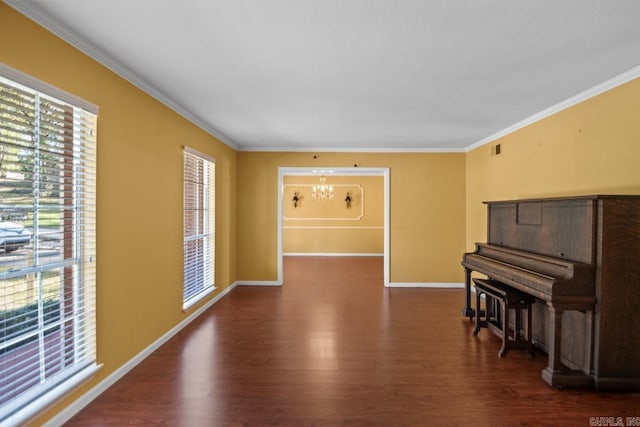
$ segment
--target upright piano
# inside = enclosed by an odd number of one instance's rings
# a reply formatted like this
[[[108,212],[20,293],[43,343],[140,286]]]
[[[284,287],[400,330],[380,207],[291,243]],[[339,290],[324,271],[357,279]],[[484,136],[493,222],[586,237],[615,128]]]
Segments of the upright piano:
[[[542,372],[542,379],[553,387],[578,387],[593,386],[599,389],[640,390],[640,196],[588,196],[487,202],[488,234],[486,243],[477,243],[474,252],[464,254],[462,262],[465,272],[466,305],[461,312],[471,319],[476,312],[471,306],[471,276],[474,271],[536,297],[531,325],[534,344],[548,353],[548,365]]]

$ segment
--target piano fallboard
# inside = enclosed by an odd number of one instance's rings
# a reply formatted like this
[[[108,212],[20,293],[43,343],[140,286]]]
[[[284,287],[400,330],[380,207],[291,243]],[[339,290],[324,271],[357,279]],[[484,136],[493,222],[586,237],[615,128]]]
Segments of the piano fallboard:
[[[534,254],[523,251],[486,244],[478,243],[475,252],[464,254],[462,264],[467,270],[475,271],[502,282],[545,301],[566,301],[571,296],[592,298],[580,298],[580,302],[594,301],[595,291],[595,283],[594,279],[595,267],[591,265]]]

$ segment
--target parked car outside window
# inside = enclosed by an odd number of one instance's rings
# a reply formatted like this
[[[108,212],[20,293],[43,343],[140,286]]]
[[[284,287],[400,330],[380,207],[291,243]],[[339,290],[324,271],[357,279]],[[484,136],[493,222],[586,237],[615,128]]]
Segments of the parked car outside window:
[[[0,221],[0,249],[7,253],[17,250],[30,243],[32,233],[23,226],[19,224],[7,221]]]

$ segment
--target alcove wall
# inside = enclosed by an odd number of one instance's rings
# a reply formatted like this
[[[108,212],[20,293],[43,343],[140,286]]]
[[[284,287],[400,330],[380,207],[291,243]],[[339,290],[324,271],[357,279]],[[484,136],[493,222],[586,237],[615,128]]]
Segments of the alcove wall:
[[[319,187],[320,176],[283,176],[283,254],[288,255],[309,255],[318,254],[347,255],[382,255],[384,251],[384,185],[383,176],[332,176],[325,176],[327,186],[332,185],[334,197],[326,200],[314,199],[312,195],[313,186]],[[351,201],[347,204],[347,194]]]

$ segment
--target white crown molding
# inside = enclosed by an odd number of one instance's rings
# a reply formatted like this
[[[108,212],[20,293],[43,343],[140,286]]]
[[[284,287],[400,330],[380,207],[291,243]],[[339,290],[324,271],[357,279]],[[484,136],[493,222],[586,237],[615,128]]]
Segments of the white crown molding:
[[[84,40],[61,23],[48,15],[39,7],[33,3],[16,0],[4,0],[8,5],[65,41],[143,91],[217,139],[235,150],[239,150],[238,146],[218,131],[210,126],[196,114],[175,101],[170,97],[138,75],[111,56],[107,54],[94,45]]]
[[[637,78],[640,77],[640,65],[634,68],[569,98],[543,110],[515,124],[466,147],[465,153],[496,140],[543,119],[598,95]]]
[[[458,148],[420,148],[416,147],[410,148],[388,148],[380,147],[356,148],[334,147],[256,147],[240,146],[237,151],[252,152],[318,152],[341,153],[465,153],[466,147]]]

